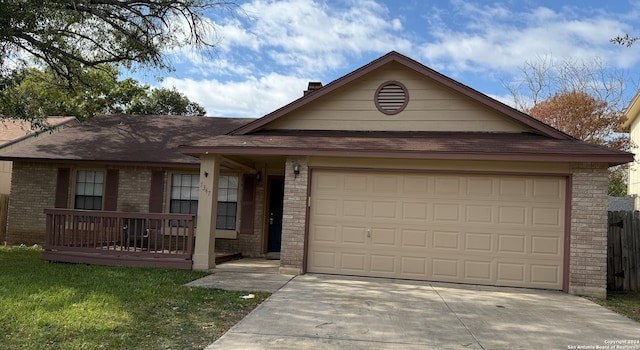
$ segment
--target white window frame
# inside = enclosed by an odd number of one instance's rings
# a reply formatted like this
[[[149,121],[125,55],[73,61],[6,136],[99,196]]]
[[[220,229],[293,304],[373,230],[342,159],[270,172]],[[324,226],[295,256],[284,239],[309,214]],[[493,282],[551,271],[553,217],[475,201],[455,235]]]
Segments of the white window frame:
[[[228,202],[229,197],[227,192],[220,190],[220,186],[224,181],[219,181],[224,176],[235,176],[237,179],[237,185],[235,197],[236,201],[235,216],[235,229],[220,229],[216,228],[216,238],[232,239],[236,239],[239,225],[240,223],[240,201],[242,190],[242,176],[237,173],[221,173],[219,180],[218,188],[219,200],[223,194],[227,195],[225,199]],[[169,173],[169,177],[167,182],[166,199],[165,203],[166,203],[165,209],[167,213],[171,213],[171,202],[173,198],[173,189],[174,175],[196,175],[199,177],[199,173],[183,171],[173,171]],[[195,188],[199,190],[200,185],[198,180],[198,186]],[[215,220],[216,226],[218,221],[218,215]],[[196,211],[195,215],[197,215]]]
[[[100,211],[104,210],[105,193],[106,181],[106,169],[86,168],[79,168],[73,170],[72,196],[72,200],[71,207],[78,210],[93,210]],[[85,194],[78,194],[78,190],[83,188],[83,186],[79,186],[78,179],[81,172],[85,172],[102,173],[102,179],[100,199],[100,209],[93,209],[77,208],[77,196],[85,196],[90,197]]]

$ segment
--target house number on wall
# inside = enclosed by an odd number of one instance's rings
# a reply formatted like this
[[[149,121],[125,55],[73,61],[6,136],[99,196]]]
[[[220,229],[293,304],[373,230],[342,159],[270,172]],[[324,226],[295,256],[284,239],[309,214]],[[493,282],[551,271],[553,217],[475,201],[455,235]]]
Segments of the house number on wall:
[[[209,189],[203,181],[202,183],[201,181],[200,186],[201,191],[205,192],[209,198],[211,195],[211,189]]]

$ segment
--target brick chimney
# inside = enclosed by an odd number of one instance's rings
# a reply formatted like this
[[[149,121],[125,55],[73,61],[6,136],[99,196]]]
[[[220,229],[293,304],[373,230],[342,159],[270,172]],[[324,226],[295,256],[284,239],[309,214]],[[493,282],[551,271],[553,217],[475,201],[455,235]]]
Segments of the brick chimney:
[[[310,82],[309,81],[307,90],[304,91],[304,96],[305,96],[310,93],[323,87],[323,84],[320,82]]]

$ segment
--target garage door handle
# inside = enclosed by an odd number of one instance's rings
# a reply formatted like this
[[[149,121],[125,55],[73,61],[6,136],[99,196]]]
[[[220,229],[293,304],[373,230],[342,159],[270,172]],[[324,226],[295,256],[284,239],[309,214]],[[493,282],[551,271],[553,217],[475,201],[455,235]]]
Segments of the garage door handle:
[[[370,238],[371,238],[371,234],[370,229],[367,229],[367,237]]]

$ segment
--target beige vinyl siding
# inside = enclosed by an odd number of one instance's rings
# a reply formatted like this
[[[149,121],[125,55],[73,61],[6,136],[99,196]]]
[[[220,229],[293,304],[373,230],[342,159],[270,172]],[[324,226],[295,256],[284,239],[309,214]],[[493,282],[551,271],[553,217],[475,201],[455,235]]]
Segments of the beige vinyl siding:
[[[639,158],[638,155],[638,151],[640,151],[640,147],[637,145],[640,141],[640,118],[635,120],[632,124],[630,128],[630,137],[632,146],[630,152],[634,153],[636,161],[629,163],[628,184],[628,195],[640,195],[640,168],[637,162]],[[636,197],[636,209],[640,207],[638,202],[640,198]]]
[[[267,129],[332,130],[402,131],[428,130],[433,131],[503,132],[517,132],[532,131],[529,127],[493,111],[463,95],[415,73],[411,70],[398,64],[390,64],[384,68],[333,92],[267,125]],[[410,101],[404,111],[394,115],[387,115],[378,111],[374,103],[374,96],[377,88],[385,82],[392,80],[399,81],[407,87]]]

